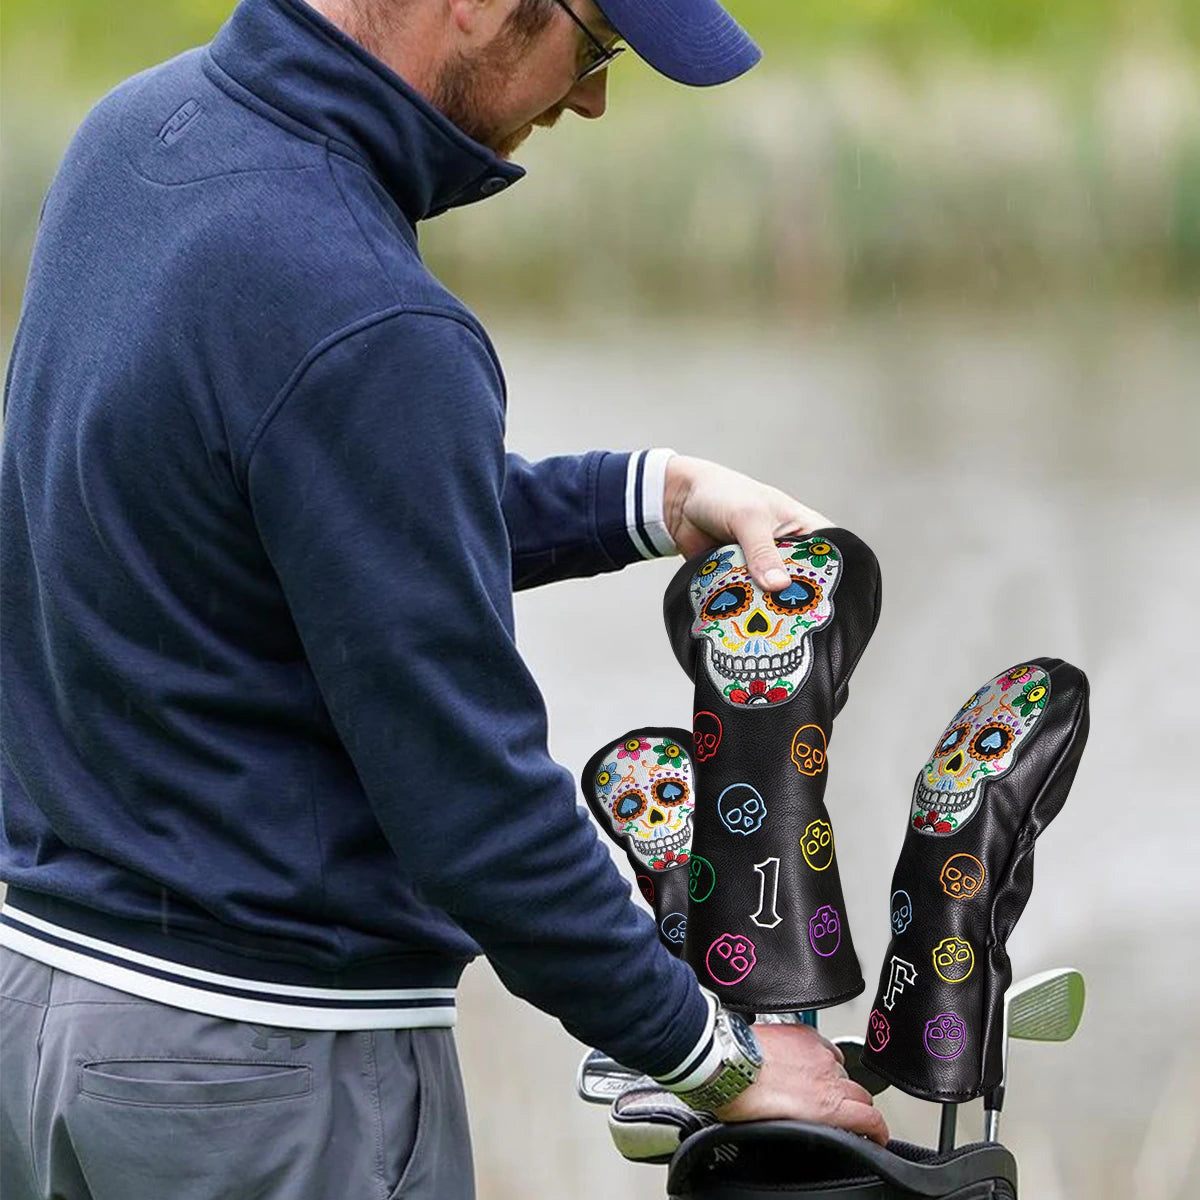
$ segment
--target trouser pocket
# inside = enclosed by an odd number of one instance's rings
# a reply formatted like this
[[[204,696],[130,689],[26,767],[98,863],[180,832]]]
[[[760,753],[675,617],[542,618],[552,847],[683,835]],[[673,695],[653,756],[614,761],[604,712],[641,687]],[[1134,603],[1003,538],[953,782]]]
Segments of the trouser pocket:
[[[79,1092],[84,1095],[113,1102],[154,1107],[200,1107],[249,1104],[306,1095],[312,1091],[311,1070],[307,1065],[280,1063],[175,1059],[114,1059],[82,1063],[79,1072]]]

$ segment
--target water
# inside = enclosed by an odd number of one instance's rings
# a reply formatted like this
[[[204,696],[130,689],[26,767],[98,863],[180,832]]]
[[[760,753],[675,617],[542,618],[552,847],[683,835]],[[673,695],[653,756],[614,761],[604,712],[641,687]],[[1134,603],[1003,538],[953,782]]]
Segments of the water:
[[[492,327],[510,378],[510,447],[527,455],[663,444],[744,470],[789,491],[867,539],[882,561],[884,612],[833,733],[827,802],[837,827],[843,886],[869,989],[888,940],[889,882],[906,826],[912,777],[963,694],[1018,659],[1053,654],[1085,668],[1092,682],[1092,736],[1067,807],[1038,843],[1035,892],[1009,944],[1017,978],[1058,964],[1082,967],[1090,989],[1082,1028],[1069,1045],[1015,1044],[1003,1137],[1021,1156],[1024,1196],[1041,1200],[1182,1200],[1200,1177],[1200,1108],[1193,1082],[1200,1067],[1200,813],[1194,758],[1200,576],[1200,308],[1045,307],[1030,311],[971,315],[899,309],[812,328],[605,324],[585,333]],[[610,1147],[603,1113],[573,1100],[573,1073],[582,1049],[552,1020],[506,995],[485,965],[474,966],[464,981],[460,1031],[483,1200],[523,1197],[661,1197],[663,1171],[623,1163]],[[604,739],[643,723],[688,724],[691,693],[662,633],[661,596],[677,558],[519,596],[517,635],[550,705],[552,753],[574,773]],[[937,1110],[891,1091],[881,1099],[895,1135],[926,1142],[936,1139]],[[826,1033],[862,1033],[871,993],[821,1017]],[[959,1113],[963,1138],[978,1138],[979,1102]]]

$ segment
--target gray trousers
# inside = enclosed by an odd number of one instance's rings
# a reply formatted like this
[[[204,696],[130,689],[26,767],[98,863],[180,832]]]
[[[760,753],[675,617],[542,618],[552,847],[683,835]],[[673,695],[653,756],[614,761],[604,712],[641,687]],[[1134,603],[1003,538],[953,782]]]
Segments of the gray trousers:
[[[452,1030],[438,1029],[335,1032],[288,1031],[197,1014],[113,990],[0,947],[0,1198],[14,1200],[473,1200],[474,1188],[465,1102]]]

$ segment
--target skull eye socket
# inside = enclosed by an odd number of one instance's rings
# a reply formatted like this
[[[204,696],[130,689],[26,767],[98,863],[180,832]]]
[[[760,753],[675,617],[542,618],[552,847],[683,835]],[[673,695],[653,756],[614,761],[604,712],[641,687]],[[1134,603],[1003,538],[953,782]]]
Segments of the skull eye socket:
[[[739,615],[749,608],[752,597],[751,589],[739,584],[730,584],[711,596],[704,604],[701,610],[701,617],[711,620],[719,620]]]
[[[652,793],[656,802],[664,806],[669,807],[685,803],[689,797],[689,789],[684,781],[676,779],[663,779],[656,782],[652,788]]]
[[[635,820],[643,814],[647,807],[646,797],[640,791],[632,790],[621,795],[614,801],[611,811],[617,820],[626,821]]]
[[[935,757],[943,757],[958,749],[970,734],[970,725],[960,724],[949,729],[935,750]]]
[[[785,615],[796,615],[810,612],[820,604],[822,597],[822,590],[818,584],[806,578],[793,578],[792,582],[785,588],[777,592],[764,594],[764,600],[767,606],[777,613]]]
[[[992,761],[1003,756],[1011,747],[1015,739],[1015,734],[1012,728],[1002,723],[989,723],[979,730],[970,744],[970,753],[981,761]]]

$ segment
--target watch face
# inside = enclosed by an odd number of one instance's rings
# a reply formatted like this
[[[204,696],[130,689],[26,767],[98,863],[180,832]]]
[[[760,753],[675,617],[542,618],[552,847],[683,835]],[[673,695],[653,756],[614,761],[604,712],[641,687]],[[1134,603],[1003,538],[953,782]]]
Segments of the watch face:
[[[749,1025],[738,1013],[727,1013],[730,1029],[742,1053],[756,1066],[762,1066],[762,1053],[757,1041]]]

